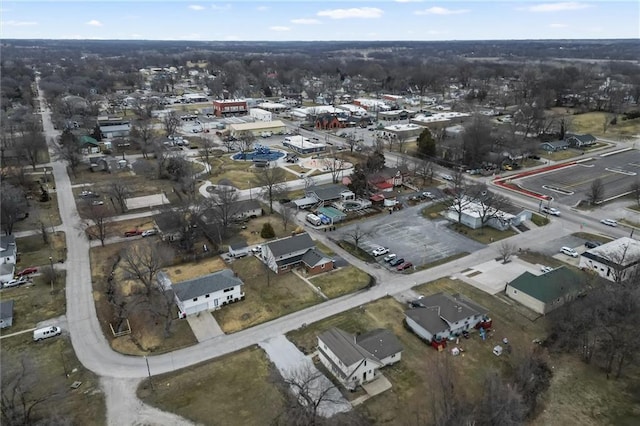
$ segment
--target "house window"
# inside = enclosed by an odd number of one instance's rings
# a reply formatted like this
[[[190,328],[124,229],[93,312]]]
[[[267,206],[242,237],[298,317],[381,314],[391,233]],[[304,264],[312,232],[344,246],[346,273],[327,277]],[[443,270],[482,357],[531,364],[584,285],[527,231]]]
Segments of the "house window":
[[[325,268],[325,264],[322,264],[321,267],[321,269],[324,269]]]
[[[513,294],[517,294],[518,293],[517,290],[514,289],[513,292]]]
[[[396,354],[392,354],[394,355],[391,355],[391,358],[395,358]]]
[[[368,365],[367,364],[366,359],[364,362],[364,366]]]
[[[234,296],[230,295],[228,297],[227,295],[227,300],[230,300],[234,298],[232,297]]]
[[[210,294],[206,294],[205,297],[205,298],[209,298],[210,296]]]
[[[193,301],[195,302],[199,299],[197,297],[192,299],[194,300]]]
[[[229,288],[225,289],[222,291],[226,293],[227,292],[233,291],[234,287]]]

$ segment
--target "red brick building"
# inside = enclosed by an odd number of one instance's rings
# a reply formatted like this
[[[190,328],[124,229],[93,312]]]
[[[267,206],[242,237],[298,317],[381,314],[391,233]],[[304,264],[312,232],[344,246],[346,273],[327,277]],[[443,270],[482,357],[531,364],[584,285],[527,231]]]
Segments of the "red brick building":
[[[247,102],[244,100],[235,99],[231,100],[213,100],[213,111],[215,116],[220,117],[231,115],[241,114],[243,115],[248,113]]]

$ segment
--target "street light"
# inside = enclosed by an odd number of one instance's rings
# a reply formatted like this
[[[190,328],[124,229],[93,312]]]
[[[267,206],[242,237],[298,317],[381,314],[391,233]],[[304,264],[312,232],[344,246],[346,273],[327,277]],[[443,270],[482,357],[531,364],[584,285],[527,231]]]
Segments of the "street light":
[[[252,190],[251,183],[249,180],[248,182],[250,193],[250,200],[252,200]]]
[[[51,269],[50,273],[51,273],[50,277],[51,293],[52,295],[53,293],[53,288],[55,272],[53,268],[53,260],[52,256],[49,256],[49,260]]]

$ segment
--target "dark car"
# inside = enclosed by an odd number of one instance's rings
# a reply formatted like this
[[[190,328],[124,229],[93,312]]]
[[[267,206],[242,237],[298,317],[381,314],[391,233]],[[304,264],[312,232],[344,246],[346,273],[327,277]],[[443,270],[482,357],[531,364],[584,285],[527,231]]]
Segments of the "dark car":
[[[35,273],[39,270],[38,269],[37,267],[29,267],[24,269],[17,274],[15,274],[19,277],[30,275]]]
[[[142,234],[142,231],[138,230],[132,230],[128,231],[125,231],[124,236],[127,237],[137,236]]]
[[[584,245],[585,245],[586,248],[590,249],[595,248],[601,245],[601,243],[594,241],[586,241]]]
[[[400,264],[404,263],[404,258],[397,258],[389,262],[390,265],[396,267],[394,266],[402,265]]]
[[[413,266],[411,262],[405,262],[403,263],[397,267],[398,272],[399,271],[403,271],[412,267]]]

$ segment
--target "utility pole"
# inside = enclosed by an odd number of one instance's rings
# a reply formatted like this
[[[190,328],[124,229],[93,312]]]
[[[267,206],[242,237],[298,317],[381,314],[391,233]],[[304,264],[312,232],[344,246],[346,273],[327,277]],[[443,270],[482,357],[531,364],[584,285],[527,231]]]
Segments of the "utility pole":
[[[149,381],[151,389],[154,390],[154,388],[151,376],[149,362],[147,356],[145,355],[144,357],[146,364],[148,372]]]
[[[53,294],[53,287],[54,283],[55,273],[53,266],[53,260],[52,256],[49,256],[50,265],[51,269],[50,283],[51,287],[51,294]]]

